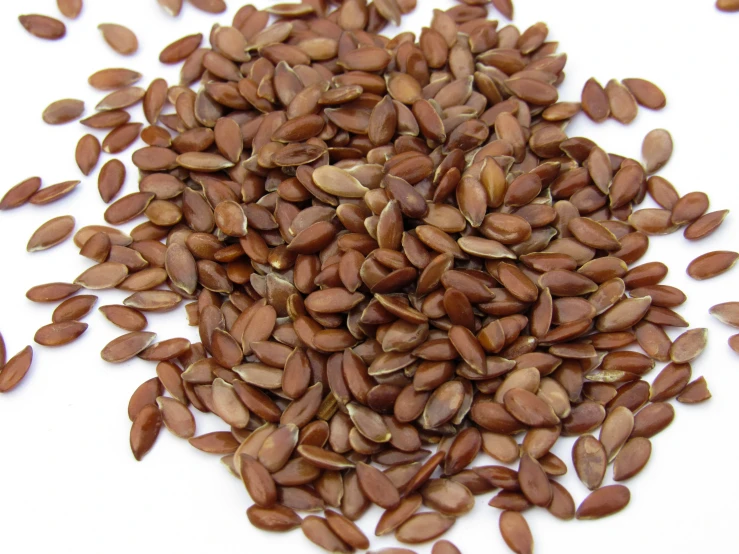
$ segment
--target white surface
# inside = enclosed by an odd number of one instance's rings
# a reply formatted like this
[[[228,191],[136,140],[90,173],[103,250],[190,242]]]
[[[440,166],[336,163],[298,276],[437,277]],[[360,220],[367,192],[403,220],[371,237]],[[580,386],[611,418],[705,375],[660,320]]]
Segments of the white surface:
[[[250,503],[242,485],[213,456],[202,454],[164,430],[144,463],[135,462],[129,450],[126,408],[132,390],[155,373],[153,364],[137,361],[118,366],[103,364],[98,354],[102,346],[121,332],[96,312],[85,320],[92,326],[76,345],[53,351],[36,346],[33,366],[23,385],[0,400],[0,550],[5,553],[74,552],[79,554],[252,552],[278,554],[319,552],[298,531],[285,535],[266,534],[251,527],[243,513]],[[569,128],[569,136],[586,135],[609,151],[638,158],[643,135],[656,126],[670,129],[676,146],[672,160],[661,173],[683,193],[698,189],[710,193],[713,209],[736,208],[739,194],[734,170],[737,130],[735,53],[739,45],[739,17],[716,12],[713,0],[678,4],[668,0],[622,0],[618,2],[517,0],[515,23],[522,29],[539,20],[549,23],[550,35],[569,56],[566,80],[559,92],[562,100],[578,100],[583,82],[592,75],[605,84],[609,78],[646,77],[658,83],[668,95],[668,108],[658,113],[643,109],[634,123],[626,128],[613,120],[596,127],[581,114]],[[628,483],[632,493],[631,505],[622,514],[597,522],[560,522],[541,509],[526,513],[540,553],[735,552],[737,505],[736,393],[739,388],[739,359],[726,345],[732,330],[715,322],[706,311],[714,303],[738,299],[736,271],[705,283],[692,282],[683,272],[689,260],[711,249],[736,249],[738,226],[735,212],[711,239],[690,244],[680,235],[655,239],[644,261],[663,260],[671,267],[666,283],[682,288],[690,298],[679,311],[696,327],[710,327],[710,348],[694,365],[694,376],[706,375],[714,399],[701,406],[676,405],[676,422],[653,440],[653,456],[645,471]],[[40,113],[49,102],[66,97],[85,99],[89,116],[101,95],[85,83],[91,72],[107,67],[129,67],[145,73],[144,86],[156,75],[175,82],[178,68],[159,66],[159,50],[178,37],[198,31],[206,34],[214,22],[227,22],[238,7],[233,0],[228,15],[209,16],[186,5],[181,18],[171,19],[151,0],[86,0],[82,17],[68,23],[67,38],[50,43],[29,36],[16,21],[20,10],[58,16],[54,0],[0,2],[0,41],[3,53],[2,191],[27,177],[39,174],[46,185],[81,177],[73,159],[76,141],[87,130],[77,123],[53,128],[42,123]],[[104,206],[96,191],[97,170],[67,200],[42,208],[30,206],[0,215],[2,245],[0,326],[11,355],[30,342],[36,329],[49,320],[53,307],[27,302],[23,293],[32,285],[75,278],[88,264],[70,241],[46,253],[26,254],[25,242],[39,224],[57,215],[74,214],[79,226],[101,223]],[[507,551],[497,529],[498,512],[488,507],[486,494],[471,515],[461,518],[446,538],[456,543],[465,554]],[[133,57],[118,56],[104,43],[96,28],[103,21],[130,26],[138,35],[141,50]],[[168,316],[150,316],[150,326],[162,339],[183,335],[198,340],[180,310]],[[429,24],[431,6],[448,7],[452,1],[418,2],[426,6],[405,19],[403,27],[417,31]],[[562,481],[579,503],[587,492],[571,471]],[[198,417],[199,433],[224,428],[212,417]],[[360,522],[370,536],[380,511],[375,508]],[[555,452],[570,464],[571,440],[559,442]],[[137,190],[129,151],[123,157],[130,166],[125,191]],[[101,294],[98,306],[122,301],[123,292]],[[372,540],[373,549],[395,544],[391,539]],[[477,463],[496,463],[482,455]],[[144,121],[139,111],[131,121]]]

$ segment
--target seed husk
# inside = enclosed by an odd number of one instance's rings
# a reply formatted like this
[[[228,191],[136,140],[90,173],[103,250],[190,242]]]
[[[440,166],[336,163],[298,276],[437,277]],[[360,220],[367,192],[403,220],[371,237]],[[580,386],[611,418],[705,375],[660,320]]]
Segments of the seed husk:
[[[45,223],[34,232],[28,242],[27,247],[27,252],[34,252],[48,249],[60,244],[70,237],[75,228],[75,219],[71,216],[60,216]]]
[[[104,39],[113,50],[122,55],[133,55],[138,49],[138,40],[136,36],[131,30],[124,26],[117,24],[107,23],[97,25]]]
[[[707,383],[704,377],[700,377],[690,383],[689,383],[677,397],[678,402],[689,404],[699,403],[711,398],[711,394],[707,387]]]
[[[53,102],[45,108],[42,114],[43,121],[51,125],[57,125],[66,123],[78,119],[84,111],[84,102],[76,99],[64,99]]]
[[[15,388],[26,375],[29,369],[33,359],[33,351],[31,346],[27,346],[17,354],[9,359],[4,365],[0,371],[0,393],[5,393]]]
[[[591,493],[580,505],[577,510],[576,519],[597,519],[611,515],[618,512],[627,506],[630,500],[630,494],[629,489],[621,485],[611,485],[599,489]]]
[[[20,15],[18,19],[23,27],[31,34],[39,38],[50,40],[57,40],[63,38],[66,33],[66,27],[63,22],[48,16],[36,14],[30,14],[26,15]]]

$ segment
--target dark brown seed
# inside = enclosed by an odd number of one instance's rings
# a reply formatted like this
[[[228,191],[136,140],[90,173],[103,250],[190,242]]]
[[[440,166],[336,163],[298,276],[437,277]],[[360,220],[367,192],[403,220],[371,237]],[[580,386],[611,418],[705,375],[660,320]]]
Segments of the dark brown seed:
[[[597,519],[611,515],[618,512],[627,506],[630,500],[630,494],[629,489],[621,485],[610,485],[597,490],[591,493],[578,507],[576,515],[577,519]]]
[[[33,359],[33,351],[31,346],[26,346],[23,350],[8,360],[0,370],[0,393],[5,393],[16,387],[25,376],[29,369]],[[5,351],[3,345],[3,352]]]
[[[27,252],[34,252],[49,249],[63,242],[70,237],[74,230],[75,220],[72,216],[62,216],[53,219],[45,223],[34,232],[28,242],[27,247]]]
[[[698,257],[689,264],[687,270],[688,275],[697,280],[703,280],[711,278],[721,274],[731,269],[739,258],[739,253],[728,251],[713,251]]]
[[[503,511],[500,516],[499,523],[500,532],[505,542],[512,551],[517,554],[533,554],[534,541],[529,527],[525,519],[519,512],[511,511]]]
[[[148,404],[141,409],[133,422],[130,433],[130,447],[135,458],[138,462],[146,455],[153,446],[158,436],[162,421],[162,416],[157,406],[152,404]]]
[[[65,24],[56,19],[47,16],[35,14],[23,15],[18,17],[21,24],[29,33],[39,38],[50,40],[57,40],[65,36],[66,30]]]
[[[117,24],[107,23],[97,25],[104,39],[113,50],[123,55],[133,55],[138,49],[138,41],[136,36],[131,30],[124,26]]]

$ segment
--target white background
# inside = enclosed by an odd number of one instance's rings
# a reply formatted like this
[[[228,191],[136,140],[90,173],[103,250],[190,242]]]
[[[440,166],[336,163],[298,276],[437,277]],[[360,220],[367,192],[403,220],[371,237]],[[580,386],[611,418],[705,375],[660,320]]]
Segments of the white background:
[[[54,351],[36,346],[34,364],[22,386],[0,398],[0,549],[9,554],[40,552],[108,553],[176,553],[245,552],[278,554],[319,552],[299,532],[274,536],[252,528],[243,512],[251,504],[241,484],[212,456],[200,452],[163,430],[155,447],[142,463],[135,462],[129,450],[127,404],[133,389],[154,375],[154,364],[137,361],[114,367],[100,361],[99,349],[121,332],[96,312],[85,320],[92,326],[77,344]],[[593,75],[604,84],[611,78],[645,77],[659,84],[668,95],[668,108],[658,113],[643,109],[628,128],[612,120],[597,127],[580,114],[568,134],[590,136],[608,151],[638,158],[643,135],[657,126],[670,129],[676,146],[672,160],[662,172],[683,194],[696,189],[711,193],[711,209],[736,208],[739,195],[736,179],[737,79],[735,54],[739,45],[739,16],[717,12],[713,1],[627,0],[600,2],[589,0],[517,0],[515,23],[522,29],[539,20],[549,23],[550,35],[570,55],[560,99],[578,101],[583,83]],[[737,249],[737,214],[732,214],[711,239],[689,244],[680,234],[651,240],[653,247],[642,261],[663,260],[671,267],[666,283],[682,288],[690,297],[680,311],[694,327],[709,327],[709,349],[694,365],[694,376],[706,375],[714,398],[701,406],[676,405],[676,421],[653,440],[653,459],[640,475],[628,483],[632,491],[631,505],[621,514],[598,522],[560,522],[541,509],[526,513],[540,553],[735,552],[738,490],[736,424],[739,359],[726,345],[732,330],[712,320],[706,310],[720,301],[738,300],[736,271],[704,283],[692,281],[684,274],[688,261],[711,249]],[[68,23],[67,38],[55,43],[30,37],[16,20],[20,10],[59,16],[53,0],[0,2],[0,42],[3,54],[1,191],[32,175],[40,175],[46,185],[82,177],[74,161],[75,142],[88,130],[77,123],[52,128],[41,122],[41,111],[52,101],[67,97],[85,99],[89,116],[102,95],[85,83],[91,72],[107,67],[129,67],[145,73],[143,87],[156,75],[175,83],[178,68],[159,66],[158,53],[174,39],[197,31],[206,34],[214,22],[228,24],[238,5],[232,0],[228,15],[210,16],[187,6],[178,20],[164,14],[154,0],[86,0],[82,17]],[[79,226],[101,223],[105,206],[96,191],[97,170],[68,199],[46,207],[29,206],[0,214],[0,327],[11,355],[30,343],[36,329],[49,321],[53,306],[32,304],[23,295],[30,286],[56,280],[72,280],[88,265],[70,241],[48,252],[29,254],[24,250],[29,235],[44,221],[63,214],[75,214]],[[466,553],[507,551],[497,529],[498,511],[488,507],[483,496],[473,514],[461,519],[447,536]],[[141,49],[134,57],[119,56],[104,43],[96,28],[103,21],[127,25],[138,34]],[[184,335],[197,341],[182,311],[148,318],[161,339]],[[423,7],[404,20],[404,28],[418,31],[430,22],[431,7],[450,7],[452,1],[418,1]],[[587,493],[572,470],[561,480],[579,503]],[[197,419],[200,433],[224,428],[211,416]],[[129,151],[122,156],[130,166],[125,193],[137,190]],[[375,509],[360,521],[370,536],[380,511]],[[122,301],[122,292],[101,293],[98,306]],[[570,464],[571,441],[560,441],[555,452]],[[393,538],[371,541],[374,548],[393,545]],[[496,463],[482,455],[477,463]],[[131,121],[144,121],[139,111]]]

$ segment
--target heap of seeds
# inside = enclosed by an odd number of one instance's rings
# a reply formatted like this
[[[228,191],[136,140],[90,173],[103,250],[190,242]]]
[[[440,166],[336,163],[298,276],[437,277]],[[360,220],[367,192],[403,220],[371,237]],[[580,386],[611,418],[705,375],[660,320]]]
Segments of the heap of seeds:
[[[206,48],[201,34],[185,36],[160,52],[162,64],[182,63],[181,82],[171,86],[159,77],[142,89],[138,71],[108,68],[90,76],[91,86],[109,93],[81,124],[110,131],[101,143],[90,133],[81,138],[74,155],[84,176],[94,172],[102,152],[119,154],[140,138],[148,145],[132,153],[140,172],[139,191],[123,194],[126,167],[114,158],[102,165],[97,178],[108,224],[115,226],[146,217],[129,235],[108,226],[87,226],[73,236],[81,254],[97,263],[72,282],[36,286],[26,293],[32,302],[62,302],[34,340],[52,347],[75,341],[88,327],[80,321],[97,303],[94,295],[72,296],[80,290],[120,289],[130,294],[121,304],[100,307],[106,318],[128,332],[103,348],[102,359],[117,364],[136,357],[156,363],[156,375],[136,389],[129,404],[131,450],[140,460],[154,444],[162,424],[200,450],[216,454],[243,483],[253,502],[246,515],[260,529],[283,532],[300,526],[308,539],[334,553],[370,548],[368,539],[355,523],[373,503],[385,509],[375,531],[409,545],[434,540],[474,507],[476,495],[491,495],[505,543],[517,554],[532,552],[534,539],[521,512],[539,506],[560,519],[596,519],[626,507],[631,494],[623,484],[600,487],[610,463],[619,483],[639,473],[651,455],[651,438],[672,422],[671,399],[693,404],[710,398],[704,378],[692,379],[692,363],[706,347],[706,329],[688,330],[672,343],[664,328],[689,326],[674,309],[687,299],[681,290],[662,284],[669,268],[658,262],[635,265],[648,249],[649,237],[683,229],[687,240],[700,240],[715,231],[729,211],[708,212],[708,196],[697,191],[681,196],[657,171],[670,160],[673,138],[662,128],[649,133],[643,143],[644,163],[605,152],[588,138],[567,136],[563,128],[581,109],[594,120],[633,121],[638,105],[659,110],[667,101],[658,86],[639,78],[585,83],[581,103],[557,101],[566,59],[541,22],[524,31],[488,20],[485,0],[434,12],[430,27],[389,38],[377,33],[415,7],[416,0],[346,0],[336,7],[323,0],[307,0],[262,11],[244,5],[229,26],[213,26]],[[14,187],[0,202],[0,209],[52,202],[74,191],[79,180],[44,187],[36,176]],[[184,301],[189,325],[198,327],[200,343],[181,338],[157,342],[144,314],[175,309]],[[550,451],[560,436],[579,436],[572,452],[573,467],[591,494],[578,506],[557,479],[568,466]],[[29,252],[51,248],[74,234],[75,218],[66,215],[45,223],[28,241]],[[8,361],[0,338],[0,392],[17,386],[31,365],[30,346]],[[687,269],[692,278],[707,279],[732,267],[739,254],[720,251],[699,256]],[[67,98],[43,111],[48,124],[66,123],[83,115],[84,103]],[[101,24],[105,40],[123,54],[134,52],[139,42],[129,29]],[[191,407],[221,417],[227,429],[198,436]],[[35,15],[20,20],[36,36],[59,38],[65,29]],[[710,309],[722,322],[739,327],[739,303],[731,302]],[[126,109],[141,102],[148,125],[131,121]],[[190,2],[216,14],[226,8],[221,0]],[[67,16],[78,15],[82,2],[58,2]],[[504,465],[475,465],[480,450]],[[648,193],[661,208],[635,210]],[[442,540],[432,550],[437,554],[460,552]],[[158,1],[175,16],[183,1]],[[512,16],[510,1],[492,1],[503,14]],[[667,363],[650,383],[646,379],[657,363]],[[325,510],[325,517],[297,513]],[[739,351],[739,334],[729,342]]]

